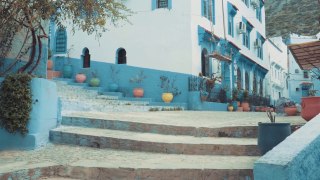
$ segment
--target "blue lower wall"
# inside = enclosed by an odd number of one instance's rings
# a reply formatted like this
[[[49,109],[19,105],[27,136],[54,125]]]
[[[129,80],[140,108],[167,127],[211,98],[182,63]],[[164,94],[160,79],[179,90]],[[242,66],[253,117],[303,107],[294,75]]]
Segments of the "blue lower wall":
[[[28,126],[29,133],[24,137],[19,134],[11,134],[7,133],[5,129],[0,129],[0,150],[7,149],[34,149],[45,144],[49,142],[49,130],[57,126],[58,110],[59,109],[58,104],[56,84],[53,82],[40,78],[34,78],[31,82],[32,98],[33,104]]]
[[[117,82],[120,88],[124,95],[128,97],[133,97],[132,90],[136,87],[140,86],[144,88],[144,98],[153,98],[153,100],[158,102],[162,102],[161,98],[163,91],[160,87],[160,76],[166,76],[170,78],[170,80],[176,79],[175,85],[182,93],[178,96],[174,97],[173,102],[187,102],[188,90],[188,79],[191,75],[185,74],[158,70],[136,67],[126,65],[118,64],[113,64],[102,62],[91,61],[91,67],[89,68],[83,69],[81,60],[77,59],[69,59],[73,67],[73,78],[79,71],[86,72],[87,76],[87,83],[90,79],[92,71],[96,71],[101,81],[101,86],[104,90],[108,92],[109,86],[112,82],[111,73],[111,66],[114,66],[116,70],[120,70],[117,76],[118,81]],[[130,78],[135,78],[141,70],[142,70],[147,78],[140,84],[129,83]],[[63,69],[63,67],[58,67],[55,65],[55,69]],[[60,61],[58,64],[63,65]]]

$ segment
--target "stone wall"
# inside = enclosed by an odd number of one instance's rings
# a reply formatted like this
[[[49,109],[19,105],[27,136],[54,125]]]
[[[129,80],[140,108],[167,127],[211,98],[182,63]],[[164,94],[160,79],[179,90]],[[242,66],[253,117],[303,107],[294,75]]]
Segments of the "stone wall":
[[[296,33],[296,34],[313,36],[320,32],[320,5],[319,1],[315,0],[265,0],[266,16],[266,28],[268,37],[283,36],[287,35],[291,33]]]

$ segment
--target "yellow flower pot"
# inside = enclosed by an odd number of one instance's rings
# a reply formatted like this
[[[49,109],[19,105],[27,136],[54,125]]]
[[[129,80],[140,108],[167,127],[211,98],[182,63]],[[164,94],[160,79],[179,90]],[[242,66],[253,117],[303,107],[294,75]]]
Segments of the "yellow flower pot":
[[[166,103],[170,103],[173,99],[173,94],[171,93],[163,93],[162,96],[162,100]]]

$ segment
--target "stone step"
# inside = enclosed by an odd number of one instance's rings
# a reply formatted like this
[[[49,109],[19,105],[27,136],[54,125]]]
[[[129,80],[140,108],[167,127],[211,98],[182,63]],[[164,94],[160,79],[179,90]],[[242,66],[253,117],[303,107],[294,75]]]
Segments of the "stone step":
[[[182,136],[166,135],[146,133],[142,133],[114,130],[66,126],[62,126],[50,131],[50,140],[54,143],[69,144],[99,148],[107,148],[127,150],[138,151],[163,153],[174,154],[206,155],[223,155],[246,156],[255,156],[260,155],[257,146],[257,140],[252,138],[224,138],[204,137]]]
[[[154,133],[168,135],[185,135],[199,137],[220,137],[251,138],[257,138],[257,126],[244,126],[222,127],[201,127],[183,126],[163,124],[158,124],[150,122],[139,122],[124,118],[120,119],[115,118],[111,116],[99,117],[94,118],[94,116],[77,114],[75,111],[74,114],[66,115],[62,117],[62,125],[69,126],[77,126],[91,128],[96,128],[118,130],[139,132]]]
[[[0,179],[30,179],[61,178],[84,179],[151,179],[155,180],[162,179],[204,179],[253,180],[253,175],[252,171],[254,162],[259,158],[255,156],[218,156],[196,155],[184,155],[137,152],[126,151],[107,149],[100,149],[85,147],[62,145],[50,145],[35,151],[24,151],[0,152],[0,162],[3,164],[0,167]]]

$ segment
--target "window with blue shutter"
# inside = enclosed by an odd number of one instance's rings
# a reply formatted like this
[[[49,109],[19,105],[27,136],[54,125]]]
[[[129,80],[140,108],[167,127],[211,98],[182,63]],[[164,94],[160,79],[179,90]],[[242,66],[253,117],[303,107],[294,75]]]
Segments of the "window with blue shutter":
[[[172,7],[172,0],[152,0],[152,10],[163,8],[171,9]]]
[[[215,0],[202,0],[201,3],[201,12],[202,16],[207,18],[208,19],[212,22],[215,23]]]
[[[58,53],[66,53],[67,49],[67,36],[66,29],[64,28],[59,28],[56,33],[55,46],[55,52]]]
[[[227,9],[228,7],[228,34],[233,37],[234,37],[234,18],[237,12],[237,10],[232,4],[228,2]]]
[[[245,22],[246,26],[246,31],[247,32],[243,33],[243,45],[247,47],[249,50],[250,48],[250,34],[253,28],[253,27],[243,16],[242,20],[244,24]]]

